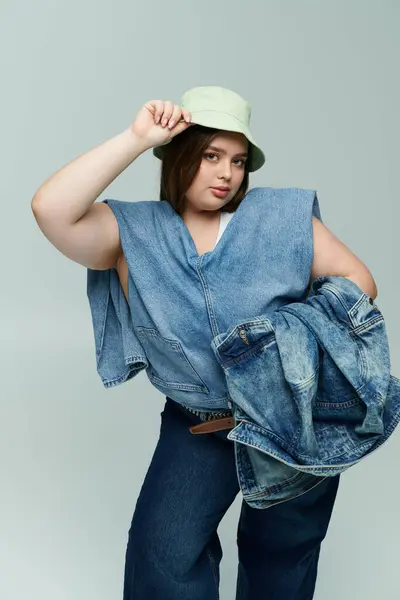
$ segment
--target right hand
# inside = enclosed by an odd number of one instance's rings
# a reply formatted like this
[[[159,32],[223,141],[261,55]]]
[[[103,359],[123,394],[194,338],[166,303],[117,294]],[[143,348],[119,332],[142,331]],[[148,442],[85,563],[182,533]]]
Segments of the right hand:
[[[192,125],[190,112],[186,109],[174,104],[170,101],[156,100],[151,100],[142,106],[137,114],[134,122],[130,125],[130,129],[136,136],[144,141],[149,148],[166,144],[174,137],[185,130]],[[166,124],[162,125],[164,120],[166,120]]]

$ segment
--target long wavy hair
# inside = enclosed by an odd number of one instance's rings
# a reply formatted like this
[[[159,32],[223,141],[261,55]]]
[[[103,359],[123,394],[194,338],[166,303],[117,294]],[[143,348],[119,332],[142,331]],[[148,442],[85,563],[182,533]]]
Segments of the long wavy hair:
[[[176,136],[167,144],[163,148],[163,154],[161,167],[160,188],[159,200],[167,200],[180,215],[185,203],[185,196],[201,164],[205,151],[215,136],[220,133],[220,130],[195,124]],[[230,202],[223,206],[223,210],[227,212],[234,212],[240,204],[247,192],[249,184],[249,173],[245,161],[245,173],[240,188]],[[249,144],[249,159],[250,161],[251,145]]]

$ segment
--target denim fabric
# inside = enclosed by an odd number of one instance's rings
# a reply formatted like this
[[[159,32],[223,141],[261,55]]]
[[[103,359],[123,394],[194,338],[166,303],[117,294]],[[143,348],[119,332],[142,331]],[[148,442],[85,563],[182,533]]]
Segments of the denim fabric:
[[[106,389],[127,381],[143,370],[154,387],[177,402],[197,410],[217,410],[229,408],[230,397],[224,373],[211,348],[212,339],[237,323],[291,302],[302,301],[306,298],[313,255],[312,215],[321,219],[316,191],[297,188],[260,187],[249,190],[229,222],[214,249],[199,256],[193,240],[182,218],[167,201],[149,201],[127,202],[105,199],[117,219],[123,251],[128,267],[129,303],[125,299],[116,270],[87,270],[87,293],[93,322],[97,371]]]
[[[264,508],[276,502],[290,499],[320,483],[323,479],[341,473],[381,446],[393,432],[400,419],[400,380],[390,374],[389,345],[383,316],[376,304],[352,281],[344,277],[324,276],[314,280],[308,297],[304,303],[290,303],[264,315],[239,323],[213,339],[212,348],[225,373],[236,425],[227,436],[235,442],[238,476],[244,497],[252,507]]]
[[[235,465],[234,443],[227,438],[226,430],[204,435],[191,435],[189,426],[203,421],[167,396],[161,419],[161,427],[158,441],[135,507],[129,534],[125,561],[124,600],[218,600],[222,551],[217,528],[239,491]],[[326,536],[339,484],[339,476],[327,479],[315,489],[292,500],[263,511],[253,509],[243,500],[237,530],[238,558],[236,600],[313,600],[321,543]]]

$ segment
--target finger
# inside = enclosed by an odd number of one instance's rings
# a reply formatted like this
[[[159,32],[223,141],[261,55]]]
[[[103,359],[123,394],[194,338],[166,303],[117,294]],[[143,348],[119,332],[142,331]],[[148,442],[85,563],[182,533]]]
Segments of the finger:
[[[184,108],[181,109],[183,119],[187,122],[189,123],[191,120],[191,114],[188,109]]]
[[[168,124],[168,128],[170,129],[180,120],[181,114],[181,109],[179,105],[174,105],[173,113],[172,114],[169,120]]]
[[[161,117],[163,110],[163,101],[161,100],[153,100],[146,105],[146,106],[150,106],[153,110],[154,121],[156,125],[158,123]]]
[[[181,120],[175,125],[171,131],[173,136],[177,135],[181,133],[192,126],[196,124],[192,123],[189,123],[184,120]]]
[[[172,101],[168,100],[164,102],[164,108],[162,117],[161,122],[162,127],[166,126],[173,112],[174,105],[173,105]]]

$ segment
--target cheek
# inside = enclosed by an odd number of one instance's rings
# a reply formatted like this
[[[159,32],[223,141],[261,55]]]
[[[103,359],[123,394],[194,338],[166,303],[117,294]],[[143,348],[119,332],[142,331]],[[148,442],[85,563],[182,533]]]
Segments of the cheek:
[[[203,177],[205,176],[212,171],[212,165],[209,161],[205,160],[203,160],[200,165],[198,171],[198,173],[199,177]]]
[[[195,176],[188,190],[186,195],[189,197],[193,196],[197,196],[197,195],[202,188],[206,185],[206,176],[203,169],[200,167]]]
[[[245,172],[243,171],[239,171],[241,172],[238,172],[235,178],[235,182],[237,187],[239,188],[244,178],[245,174]]]
[[[198,171],[192,183],[200,186],[209,181],[211,174],[211,170],[207,164],[203,162],[200,166]]]

